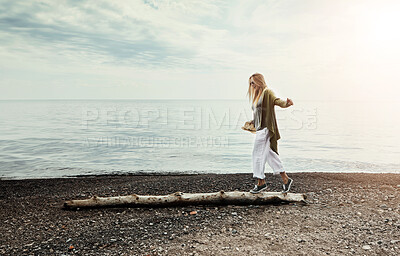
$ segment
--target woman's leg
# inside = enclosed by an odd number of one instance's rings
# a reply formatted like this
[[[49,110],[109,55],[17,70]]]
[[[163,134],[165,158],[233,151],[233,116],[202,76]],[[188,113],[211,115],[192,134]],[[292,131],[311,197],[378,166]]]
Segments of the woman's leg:
[[[261,130],[256,132],[256,134],[253,151],[252,153],[253,173],[253,178],[257,178],[258,180],[258,184],[259,186],[264,184],[265,182],[265,176],[264,172],[266,160],[266,154],[268,154],[266,135],[265,130]]]
[[[281,177],[284,184],[287,184],[289,180],[290,179],[286,173],[283,168],[282,162],[281,162],[279,157],[271,148],[269,151],[268,158],[267,160],[269,164],[274,171],[274,175],[276,175],[279,173]]]
[[[280,172],[280,174],[282,178],[284,184],[288,184],[287,183],[289,179],[289,178],[286,173],[287,172]]]
[[[286,193],[289,191],[292,184],[293,180],[289,178],[284,170],[283,166],[278,154],[271,149],[270,147],[269,134],[270,136],[269,131],[266,137],[267,137],[267,142],[268,154],[266,154],[268,163],[273,170],[274,171],[274,175],[280,174],[284,184],[283,186],[283,190],[282,192]]]
[[[284,183],[287,183],[288,176],[286,174],[284,170],[283,165],[279,157],[279,155],[270,148],[270,134],[267,130],[267,137],[266,135],[267,143],[267,148],[266,161],[267,161],[269,165],[273,170],[274,175],[276,175],[280,174],[282,178]]]

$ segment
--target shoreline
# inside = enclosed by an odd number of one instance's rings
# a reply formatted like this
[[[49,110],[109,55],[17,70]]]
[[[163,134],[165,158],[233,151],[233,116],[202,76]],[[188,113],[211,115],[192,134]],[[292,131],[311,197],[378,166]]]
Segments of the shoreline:
[[[189,172],[185,171],[167,172],[158,171],[150,172],[136,171],[138,172],[122,172],[114,173],[92,174],[86,174],[66,176],[57,176],[29,177],[31,176],[24,177],[18,176],[14,177],[10,177],[0,176],[0,181],[4,181],[13,180],[17,181],[20,180],[38,180],[61,179],[69,179],[84,178],[107,177],[115,177],[138,176],[185,176],[208,175],[251,175],[251,172],[235,172],[229,173],[223,172],[219,173],[215,172]],[[381,172],[377,171],[349,171],[337,172],[339,171],[329,172],[324,171],[320,172],[316,171],[311,172],[288,172],[288,174],[332,174],[394,174],[394,175],[398,174],[400,175],[399,171],[388,172],[388,171]]]
[[[301,254],[319,255],[328,253],[335,254],[395,255],[400,247],[400,174],[334,173],[288,173],[294,180],[291,192],[305,193],[310,204],[306,205],[287,203],[259,205],[207,205],[160,207],[124,207],[71,210],[64,210],[62,206],[65,200],[89,198],[94,195],[109,196],[136,194],[163,195],[177,192],[194,193],[224,191],[249,191],[255,184],[251,173],[227,174],[90,176],[70,178],[15,180],[0,180],[0,232],[5,235],[0,237],[0,254],[13,255],[60,255],[232,255],[270,255]],[[282,184],[280,178],[266,173],[267,185],[270,191],[280,191]]]

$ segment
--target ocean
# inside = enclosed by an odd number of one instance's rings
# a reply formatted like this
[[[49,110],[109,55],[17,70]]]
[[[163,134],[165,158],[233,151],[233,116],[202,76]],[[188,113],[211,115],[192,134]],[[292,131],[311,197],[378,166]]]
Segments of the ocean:
[[[252,119],[251,104],[246,100],[2,100],[0,104],[0,179],[15,179],[61,177],[85,175],[125,174],[138,173],[252,173],[252,164],[251,157],[255,135],[241,129],[244,122]],[[283,109],[276,106],[276,112],[281,138],[278,142],[279,155],[287,172],[383,172],[400,173],[400,145],[398,108],[383,102],[379,103],[340,101],[294,101],[294,106]],[[272,173],[271,168],[266,164],[265,173]]]

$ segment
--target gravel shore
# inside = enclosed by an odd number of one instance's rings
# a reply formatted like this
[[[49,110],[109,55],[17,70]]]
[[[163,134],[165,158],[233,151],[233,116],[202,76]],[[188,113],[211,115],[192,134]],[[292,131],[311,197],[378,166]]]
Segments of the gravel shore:
[[[0,255],[7,255],[346,255],[399,255],[400,248],[400,174],[302,173],[289,174],[294,180],[291,192],[307,193],[309,204],[282,203],[278,204],[238,206],[214,206],[208,205],[167,207],[113,208],[66,210],[62,208],[65,200],[87,198],[94,195],[104,196],[136,194],[162,195],[180,191],[189,193],[227,191],[250,191],[255,181],[250,174],[239,174],[159,175],[103,176],[58,179],[12,180],[0,180]],[[271,191],[280,191],[282,184],[278,176],[267,175],[267,184]]]

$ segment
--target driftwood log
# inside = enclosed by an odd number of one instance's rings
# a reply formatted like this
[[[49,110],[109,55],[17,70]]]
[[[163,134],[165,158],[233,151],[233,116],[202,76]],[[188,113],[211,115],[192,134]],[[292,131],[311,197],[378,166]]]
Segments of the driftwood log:
[[[262,192],[257,194],[253,194],[249,192],[231,191],[233,192],[226,192],[222,191],[211,193],[189,193],[177,192],[167,195],[160,195],[156,196],[152,195],[138,195],[134,194],[125,196],[103,197],[94,196],[88,199],[78,200],[69,200],[64,203],[65,208],[70,209],[90,207],[135,206],[160,206],[183,205],[231,204],[264,204],[278,202],[282,201],[287,202],[305,202],[306,197],[305,194],[273,192]]]

